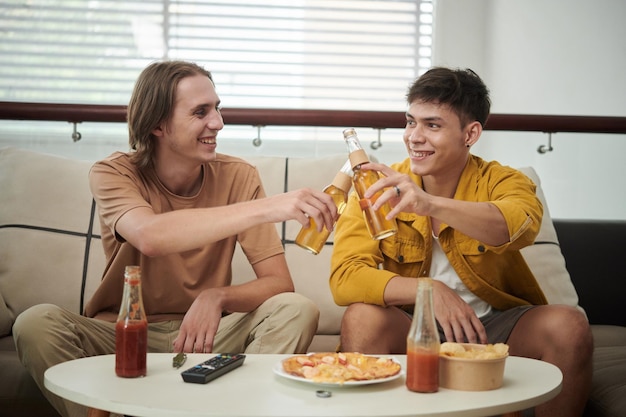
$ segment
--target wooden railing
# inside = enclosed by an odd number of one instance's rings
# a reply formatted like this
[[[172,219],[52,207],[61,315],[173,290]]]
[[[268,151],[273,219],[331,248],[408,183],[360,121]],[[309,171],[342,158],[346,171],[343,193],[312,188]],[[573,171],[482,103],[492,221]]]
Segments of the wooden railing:
[[[226,124],[258,126],[342,126],[384,128],[403,128],[405,124],[405,116],[403,112],[377,111],[306,110],[285,109],[226,108],[221,111]],[[626,133],[626,117],[592,116],[506,114],[491,114],[485,128],[487,130],[521,131],[535,131],[548,133],[565,132],[594,133],[608,133],[621,134]],[[92,122],[101,122],[124,123],[126,119],[126,106],[118,105],[95,105],[5,102],[0,102],[0,120],[66,121],[71,123]]]

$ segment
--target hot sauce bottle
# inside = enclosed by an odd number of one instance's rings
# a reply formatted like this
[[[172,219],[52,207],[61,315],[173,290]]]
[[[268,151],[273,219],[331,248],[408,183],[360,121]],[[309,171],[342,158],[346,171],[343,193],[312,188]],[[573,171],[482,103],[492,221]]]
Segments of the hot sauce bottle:
[[[365,219],[367,228],[373,239],[379,240],[389,237],[397,232],[397,225],[395,219],[387,220],[386,216],[391,210],[391,206],[387,203],[380,207],[378,212],[371,207],[384,191],[379,191],[369,199],[365,199],[363,196],[367,189],[377,181],[380,177],[377,171],[369,170],[362,170],[361,165],[369,162],[369,159],[362,147],[354,129],[349,127],[342,132],[348,148],[349,154],[349,159],[351,163],[353,172],[353,185],[360,199],[359,203]]]
[[[406,386],[410,391],[425,393],[437,392],[439,388],[439,355],[440,341],[434,313],[432,278],[418,278],[418,284],[413,318],[410,331],[407,338],[407,357]]]
[[[126,266],[125,270],[123,295],[116,326],[116,353],[115,368],[117,376],[131,378],[145,376],[147,371],[147,319],[143,304],[141,289],[141,270],[139,266]]]
[[[352,171],[349,159],[342,167],[330,184],[323,189],[324,192],[332,197],[337,207],[338,214],[341,215],[347,203],[348,193],[352,185]],[[295,241],[297,245],[316,255],[321,251],[325,243],[330,235],[330,231],[324,226],[321,232],[318,232],[316,224],[313,218],[309,218],[310,223],[309,227],[303,227],[298,234]]]

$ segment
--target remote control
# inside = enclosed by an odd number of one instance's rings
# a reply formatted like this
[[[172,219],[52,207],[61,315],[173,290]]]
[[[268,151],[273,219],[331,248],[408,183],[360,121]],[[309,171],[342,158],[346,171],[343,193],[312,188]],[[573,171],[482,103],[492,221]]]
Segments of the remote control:
[[[194,383],[205,384],[218,377],[242,365],[245,359],[245,354],[219,354],[214,357],[191,368],[181,373],[182,377],[185,382]]]

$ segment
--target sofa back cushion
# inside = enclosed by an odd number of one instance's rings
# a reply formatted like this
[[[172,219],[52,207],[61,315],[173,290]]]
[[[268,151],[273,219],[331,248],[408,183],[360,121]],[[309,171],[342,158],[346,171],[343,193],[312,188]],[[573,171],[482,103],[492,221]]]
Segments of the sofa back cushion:
[[[532,167],[523,167],[518,169],[528,176],[537,186],[536,194],[541,201],[544,209],[542,225],[533,245],[524,248],[521,252],[540,285],[550,304],[563,304],[579,308],[584,311],[578,304],[579,298],[566,266],[557,235],[545,196],[542,190],[539,176]]]
[[[8,334],[17,315],[32,305],[51,302],[75,312],[80,312],[99,283],[105,262],[100,240],[100,230],[87,178],[92,162],[77,160],[12,148],[0,149],[0,191],[3,201],[0,207],[0,337]],[[328,285],[333,234],[319,255],[313,255],[293,243],[301,227],[295,220],[276,224],[277,230],[284,243],[287,261],[291,271],[296,290],[315,301],[322,311],[317,335],[338,335],[344,308],[334,304]],[[532,168],[521,168],[538,185],[537,192],[544,205],[544,220],[535,245],[525,248],[522,252],[551,303],[577,305],[578,297],[568,274],[538,176]],[[267,196],[304,187],[321,190],[330,182],[346,160],[346,155],[340,154],[328,157],[312,159],[273,157],[251,157],[246,159],[258,168]],[[234,284],[253,279],[254,273],[238,247],[232,266]]]
[[[322,335],[338,335],[344,308],[337,306],[332,299],[328,283],[330,272],[330,259],[332,252],[333,232],[329,238],[327,244],[318,255],[314,255],[301,248],[294,243],[296,237],[302,226],[296,220],[277,224],[277,229],[284,243],[286,257],[294,283],[295,290],[316,302],[321,312],[317,334]],[[336,173],[341,169],[347,158],[345,154],[313,159],[272,157],[249,157],[245,159],[256,166],[260,173],[267,196],[304,187],[321,190],[332,181]],[[233,265],[233,283],[244,282],[255,277],[252,270],[239,247]]]
[[[99,238],[92,227],[97,225],[92,199],[88,186],[87,177],[91,162],[74,160],[15,148],[0,149],[0,191],[3,197],[0,207],[0,297],[4,302],[0,309],[0,335],[7,335],[16,316],[27,308],[36,304],[50,302],[63,306],[74,312],[80,312],[84,301],[95,289],[104,268],[104,258]]]
[[[15,318],[28,307],[42,303],[52,303],[79,313],[98,285],[105,263],[101,245],[99,223],[88,185],[88,172],[93,162],[71,159],[14,148],[0,149],[0,191],[3,195],[3,203],[0,207],[0,336],[9,335]],[[285,244],[286,255],[297,290],[317,302],[322,312],[318,333],[337,334],[343,309],[334,304],[328,286],[331,247],[326,247],[317,257],[296,246],[294,241],[301,225],[293,220],[275,225]],[[263,157],[247,158],[259,169],[267,196],[303,187],[321,189],[331,181],[346,159],[345,154],[312,160],[278,157]],[[233,262],[233,283],[242,282],[253,278],[254,274],[239,247]]]

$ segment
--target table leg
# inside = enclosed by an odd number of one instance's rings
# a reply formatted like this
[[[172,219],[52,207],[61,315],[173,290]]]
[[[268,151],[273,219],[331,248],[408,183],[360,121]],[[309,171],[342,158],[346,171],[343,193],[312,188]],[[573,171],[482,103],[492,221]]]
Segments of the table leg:
[[[88,413],[87,417],[110,417],[110,413],[108,411],[92,408],[88,408]]]

